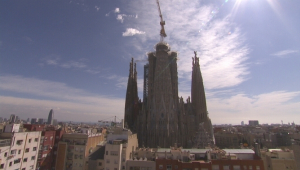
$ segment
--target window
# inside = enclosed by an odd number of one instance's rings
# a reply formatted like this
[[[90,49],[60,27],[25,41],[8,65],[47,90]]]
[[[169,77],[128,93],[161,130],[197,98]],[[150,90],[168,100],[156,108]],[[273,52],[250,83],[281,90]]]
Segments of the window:
[[[178,169],[178,165],[174,165],[174,169]]]
[[[35,160],[35,156],[33,156],[32,155],[31,160]]]
[[[23,162],[27,162],[27,158],[25,158],[24,157]]]
[[[15,152],[18,150],[11,150],[11,154],[13,155],[17,153]]]
[[[102,166],[102,162],[100,162],[99,161],[98,166]]]
[[[51,142],[53,140],[53,136],[51,136],[50,138]]]
[[[163,165],[159,165],[159,169],[163,169]]]
[[[15,160],[14,159],[14,164],[16,164],[20,163],[21,159],[20,158]]]
[[[5,152],[4,155],[4,157],[7,157],[7,152]]]
[[[118,156],[118,152],[116,151],[110,151],[110,155],[117,156]]]
[[[26,148],[25,151],[25,153],[29,152],[29,148]]]
[[[9,166],[12,166],[12,162],[11,163],[10,161]]]
[[[28,142],[31,143],[32,139],[29,139]]]
[[[245,164],[244,166],[244,170],[247,170],[247,166]]]
[[[212,170],[219,170],[219,165],[212,165]]]
[[[110,163],[110,160],[108,159],[107,158],[106,163]]]
[[[26,168],[22,168],[22,170],[26,170]]]
[[[114,164],[118,164],[118,161],[116,160],[114,160]]]
[[[240,166],[238,165],[233,165],[233,170],[241,170]]]
[[[38,142],[38,138],[35,138],[35,142]]]
[[[18,154],[21,154],[21,150],[18,150]]]
[[[108,151],[106,151],[106,155],[108,155]]]
[[[260,166],[256,166],[256,170],[260,170]]]
[[[229,167],[229,165],[224,165],[223,168],[223,170],[230,170]]]
[[[167,170],[172,170],[172,165],[166,165]]]
[[[22,145],[23,141],[24,140],[17,140],[16,144],[18,145]]]
[[[4,164],[1,164],[0,167],[0,169],[3,169],[4,168]]]
[[[48,150],[49,146],[47,145],[45,146],[44,146],[43,150],[46,151]]]
[[[37,147],[33,147],[33,151],[36,151]]]
[[[252,170],[252,166],[249,166],[249,170]]]

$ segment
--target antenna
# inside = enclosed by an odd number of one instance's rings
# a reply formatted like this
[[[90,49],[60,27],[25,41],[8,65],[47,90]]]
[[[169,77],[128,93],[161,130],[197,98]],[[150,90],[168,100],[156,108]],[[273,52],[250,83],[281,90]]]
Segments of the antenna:
[[[160,7],[159,0],[156,0],[158,8],[160,19],[161,19],[160,23],[161,27],[160,35],[161,37],[160,41],[162,42],[164,37],[166,37],[167,36],[165,32],[164,25],[165,25],[165,21],[163,21],[163,19]]]

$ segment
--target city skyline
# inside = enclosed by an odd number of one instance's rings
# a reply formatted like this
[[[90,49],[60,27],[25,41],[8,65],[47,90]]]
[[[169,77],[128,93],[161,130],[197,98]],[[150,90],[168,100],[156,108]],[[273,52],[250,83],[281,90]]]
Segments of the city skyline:
[[[159,40],[159,18],[155,1],[140,2],[136,0],[132,1],[96,1],[74,0],[76,1],[46,2],[34,2],[0,1],[0,11],[2,18],[0,25],[2,32],[0,36],[0,111],[1,117],[9,117],[12,113],[24,119],[38,117],[45,117],[50,109],[54,109],[57,120],[68,121],[94,121],[113,116],[123,117],[124,113],[126,89],[129,62],[132,56],[137,63],[139,97],[142,98],[143,72],[147,52],[154,51],[153,47]],[[222,0],[207,1],[167,0],[161,2],[161,9],[166,23],[165,28],[168,36],[165,40],[173,49],[178,51],[178,57],[179,95],[185,99],[190,96],[191,84],[191,67],[193,52],[197,50],[200,61],[200,65],[206,93],[208,111],[213,124],[238,124],[242,121],[257,120],[261,123],[276,123],[287,122],[299,124],[300,96],[300,67],[299,38],[300,21],[297,19],[300,13],[297,7],[300,3],[296,1],[246,0]]]

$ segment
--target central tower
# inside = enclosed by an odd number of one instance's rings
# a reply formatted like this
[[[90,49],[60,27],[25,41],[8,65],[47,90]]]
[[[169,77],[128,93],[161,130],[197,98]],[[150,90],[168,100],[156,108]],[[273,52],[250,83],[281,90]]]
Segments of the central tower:
[[[154,147],[160,146],[161,147],[169,147],[173,142],[173,144],[177,142],[178,120],[178,115],[177,111],[178,105],[178,88],[177,65],[177,52],[170,51],[170,47],[167,43],[159,42],[156,46],[156,51],[154,52],[148,53],[149,68],[148,73],[148,95],[147,108],[148,112],[147,117],[147,146]]]

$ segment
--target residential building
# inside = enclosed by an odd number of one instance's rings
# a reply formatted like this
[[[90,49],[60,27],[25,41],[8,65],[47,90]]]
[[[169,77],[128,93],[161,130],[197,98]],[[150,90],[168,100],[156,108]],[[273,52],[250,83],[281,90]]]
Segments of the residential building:
[[[276,149],[269,149],[267,150],[262,150],[261,152],[261,156],[264,162],[264,166],[265,170],[283,170],[287,169],[292,170],[296,170],[297,165],[295,160],[293,151],[286,149],[288,150]]]
[[[57,170],[83,170],[88,168],[88,164],[86,164],[86,161],[88,161],[88,156],[96,147],[100,142],[104,140],[104,136],[107,130],[103,129],[101,131],[95,134],[93,133],[89,135],[88,134],[80,133],[63,134],[62,139],[58,144],[57,155],[56,159],[55,168]]]
[[[0,139],[5,140],[11,140],[11,144],[8,148],[6,145],[6,151],[8,152],[4,152],[4,158],[6,159],[1,160],[1,167],[6,170],[17,170],[15,169],[23,170],[36,169],[37,160],[39,147],[40,145],[41,132],[35,131],[37,132],[24,132],[4,133],[0,134]],[[2,153],[2,147],[1,149],[1,155]]]

